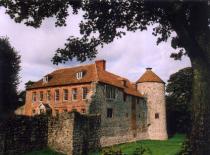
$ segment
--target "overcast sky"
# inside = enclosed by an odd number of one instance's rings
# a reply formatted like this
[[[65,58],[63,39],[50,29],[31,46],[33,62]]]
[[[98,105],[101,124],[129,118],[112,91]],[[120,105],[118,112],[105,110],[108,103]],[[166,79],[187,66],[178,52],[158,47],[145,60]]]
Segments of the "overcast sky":
[[[52,18],[45,20],[40,28],[37,29],[20,24],[15,23],[9,16],[4,13],[6,11],[2,8],[0,8],[0,36],[7,36],[12,46],[18,51],[21,56],[21,70],[20,74],[21,78],[21,82],[18,89],[24,90],[24,84],[29,80],[36,81],[42,78],[46,74],[51,72],[56,69],[69,66],[69,67],[80,64],[77,62],[70,62],[66,65],[59,65],[57,66],[52,64],[51,59],[53,57],[54,53],[57,48],[62,48],[67,38],[72,35],[79,36],[78,22],[82,19],[81,16],[73,16],[67,19],[67,27],[56,28],[54,25],[54,19]],[[107,70],[114,73],[125,77],[134,82],[144,73],[146,67],[152,67],[154,72],[160,76],[166,83],[169,78],[170,74],[174,73],[180,69],[190,66],[190,62],[188,57],[183,57],[181,61],[176,61],[170,58],[170,55],[173,50],[170,45],[170,41],[166,43],[162,43],[157,46],[156,43],[156,38],[152,34],[152,28],[150,28],[146,31],[133,33],[129,32],[123,38],[119,39],[99,50],[99,53],[96,59],[105,59],[107,63]],[[84,62],[88,64],[92,62]]]

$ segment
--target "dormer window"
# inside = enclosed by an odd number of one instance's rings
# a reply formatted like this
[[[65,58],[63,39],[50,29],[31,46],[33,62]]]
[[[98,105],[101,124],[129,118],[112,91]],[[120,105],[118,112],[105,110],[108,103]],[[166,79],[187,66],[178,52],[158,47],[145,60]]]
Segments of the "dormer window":
[[[76,72],[76,77],[78,80],[83,78],[83,72],[78,72],[77,74]]]
[[[43,83],[47,83],[48,81],[48,76],[44,76],[43,79]]]

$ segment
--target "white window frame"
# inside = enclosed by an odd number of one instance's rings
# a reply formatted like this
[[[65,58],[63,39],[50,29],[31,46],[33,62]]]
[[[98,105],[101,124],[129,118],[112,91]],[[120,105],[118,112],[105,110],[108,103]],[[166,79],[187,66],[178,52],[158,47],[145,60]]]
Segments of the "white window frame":
[[[76,75],[76,77],[78,80],[83,78],[83,72],[77,72]]]
[[[44,76],[43,79],[43,83],[47,83],[48,81],[48,76]]]
[[[88,92],[88,88],[86,87],[82,87],[82,99],[85,100],[87,99]],[[84,91],[86,88],[86,93],[84,93]],[[84,94],[86,94],[85,98],[84,99]]]
[[[68,89],[63,89],[63,101],[68,101],[69,96],[69,92]],[[65,98],[67,94],[67,98],[66,100]],[[67,91],[67,93],[66,95],[65,91]]]
[[[76,101],[78,99],[78,91],[77,88],[72,88],[72,101]],[[76,99],[74,99],[74,96],[76,94]],[[74,90],[76,91],[74,92]],[[76,93],[75,93],[76,92]]]
[[[46,95],[47,101],[50,101],[51,99],[51,91],[49,90],[48,89]]]
[[[37,93],[36,92],[32,92],[32,101],[33,103],[37,101]]]
[[[59,89],[57,89],[55,90],[55,94],[54,98],[55,102],[58,102],[60,99],[60,93]],[[58,101],[57,98],[57,91],[58,93]]]
[[[43,102],[44,98],[44,93],[45,92],[41,91],[39,93],[39,101],[42,102]],[[42,101],[41,98],[41,93],[42,95]]]

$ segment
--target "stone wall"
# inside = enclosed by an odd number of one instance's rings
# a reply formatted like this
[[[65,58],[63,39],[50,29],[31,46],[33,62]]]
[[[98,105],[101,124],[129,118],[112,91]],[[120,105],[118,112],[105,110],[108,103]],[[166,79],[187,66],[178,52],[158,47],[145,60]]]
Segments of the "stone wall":
[[[105,89],[106,85],[104,84],[99,83],[96,87],[96,92],[94,96],[92,98],[92,102],[89,108],[89,112],[93,114],[101,114],[101,135],[100,142],[102,147],[109,146],[116,144],[129,142],[148,138],[146,117],[147,110],[145,101],[142,99],[137,100],[137,98],[129,95],[128,94],[125,101],[123,95],[123,90],[115,87],[116,94],[116,98],[114,99],[107,99],[105,95]],[[107,108],[112,108],[113,110],[113,117],[108,119],[107,115]],[[132,125],[133,118],[131,117],[135,117],[135,129]],[[135,110],[132,111],[132,101],[135,106]]]
[[[85,115],[81,115],[75,111],[71,113],[64,113],[56,117],[39,116],[33,117],[19,116],[9,119],[5,122],[0,124],[0,155],[6,155],[4,154],[12,155],[16,155],[35,150],[38,150],[47,147],[47,146],[56,151],[61,152],[68,155],[77,155],[84,154],[90,149],[98,149],[100,146],[100,116],[92,115],[89,116]]]
[[[73,147],[73,152],[75,155],[79,155],[82,154],[86,155],[88,154],[88,150],[95,150],[100,148],[101,147],[100,143],[101,129],[101,124],[100,115],[80,115],[79,113],[75,113],[74,127],[73,134],[73,142],[74,140]]]
[[[53,149],[59,152],[61,152],[68,155],[74,155],[87,154],[87,151],[90,150],[99,149],[100,147],[100,116],[94,115],[82,115],[76,112],[71,112],[73,113],[65,113],[61,114],[57,117],[52,118],[49,122],[49,123],[48,146]]]
[[[56,117],[52,117],[48,122],[48,146],[54,150],[60,152],[67,154],[68,152],[69,154],[72,152],[73,148],[73,135],[74,115],[73,113],[69,113],[69,114],[64,113],[60,115],[59,115]]]
[[[165,95],[165,86],[163,83],[151,82],[145,82],[143,83],[138,83],[138,90],[147,97],[148,113],[148,122],[150,125],[148,129],[149,137],[150,139],[159,140],[165,140],[168,138],[166,126],[166,114]],[[158,117],[155,116],[157,113]]]
[[[33,118],[29,117],[21,116],[17,116],[7,120],[6,122],[1,122],[0,129],[0,149],[0,155],[6,154],[10,155],[17,154],[21,154],[28,151],[41,149],[47,146],[47,142],[48,134],[47,136],[48,130],[48,126],[47,121],[48,123],[48,118],[46,117],[38,116]]]

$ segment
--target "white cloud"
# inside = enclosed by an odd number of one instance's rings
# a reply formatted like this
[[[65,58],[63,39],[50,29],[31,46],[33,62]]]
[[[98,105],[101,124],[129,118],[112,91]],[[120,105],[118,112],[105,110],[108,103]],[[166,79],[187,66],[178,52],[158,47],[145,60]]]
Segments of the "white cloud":
[[[21,65],[22,69],[20,74],[22,78],[19,88],[24,90],[24,84],[29,80],[39,80],[44,75],[59,67],[65,66],[67,65],[60,65],[58,66],[52,65],[51,59],[56,49],[63,46],[67,38],[72,35],[79,36],[78,22],[83,18],[81,16],[73,16],[67,19],[67,26],[56,28],[54,25],[54,19],[52,18],[45,20],[41,27],[37,29],[16,23],[8,17],[10,16],[4,14],[4,9],[0,9],[0,36],[8,36],[13,47],[20,52],[22,61]],[[152,67],[155,72],[165,81],[168,81],[169,75],[187,66],[190,66],[190,60],[185,56],[182,61],[175,61],[170,58],[170,54],[173,50],[170,45],[170,42],[162,43],[158,46],[156,44],[156,38],[151,33],[151,28],[146,31],[133,33],[129,32],[123,38],[119,39],[99,50],[99,54],[97,55],[97,59],[107,59],[107,70],[128,78],[133,81],[136,81],[139,77],[144,72],[146,67]],[[66,64],[70,66],[80,63],[74,61]]]

